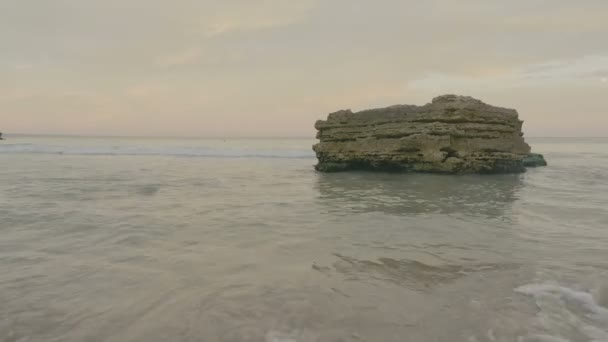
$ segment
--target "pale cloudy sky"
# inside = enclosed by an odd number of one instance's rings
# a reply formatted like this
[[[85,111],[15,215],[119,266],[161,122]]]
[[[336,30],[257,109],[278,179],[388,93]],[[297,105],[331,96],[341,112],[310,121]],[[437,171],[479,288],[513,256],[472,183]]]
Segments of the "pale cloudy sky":
[[[608,0],[376,0],[0,0],[0,131],[18,133],[49,133],[110,135],[225,136],[314,136],[313,123],[332,111],[349,108],[357,110],[400,103],[423,104],[443,93],[470,95],[492,104],[519,109],[527,136],[608,136]]]

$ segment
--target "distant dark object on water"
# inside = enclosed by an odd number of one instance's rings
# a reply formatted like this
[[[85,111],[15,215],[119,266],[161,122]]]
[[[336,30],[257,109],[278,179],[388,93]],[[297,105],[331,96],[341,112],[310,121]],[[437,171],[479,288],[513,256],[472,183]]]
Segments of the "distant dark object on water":
[[[315,124],[320,142],[313,147],[319,162],[315,168],[322,172],[333,172],[359,170],[442,173],[451,174],[482,173],[523,173],[527,166],[543,166],[547,164],[541,154],[531,154],[531,148],[524,140],[522,128],[523,123],[516,110],[492,106],[471,97],[451,95],[444,95],[436,98],[424,106],[402,105],[356,112],[344,110],[329,114],[328,118]]]
[[[4,138],[2,136],[2,132],[0,132],[0,140],[4,140]]]

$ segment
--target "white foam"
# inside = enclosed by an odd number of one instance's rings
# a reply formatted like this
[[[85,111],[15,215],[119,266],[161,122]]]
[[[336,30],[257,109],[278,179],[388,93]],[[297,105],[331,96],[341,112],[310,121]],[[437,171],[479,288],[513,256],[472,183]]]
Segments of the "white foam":
[[[296,330],[288,333],[286,332],[275,330],[271,330],[266,333],[265,342],[314,342],[319,340],[318,334],[313,333],[309,331],[300,331]]]
[[[520,340],[524,342],[532,341],[545,342],[568,342],[561,336],[585,336],[590,341],[608,341],[608,308],[602,306],[590,291],[585,291],[548,283],[528,284],[515,289],[515,292],[533,297],[539,310],[538,317],[539,324],[552,335],[533,335]]]
[[[591,293],[552,284],[528,284],[515,289],[515,292],[532,296],[536,298],[543,296],[554,296],[573,301],[579,304],[588,311],[596,315],[600,318],[605,315],[608,315],[608,308],[603,307],[596,301]]]
[[[537,334],[539,335],[534,335],[526,337],[522,337],[518,338],[518,342],[569,342],[571,341],[562,338],[549,335]]]
[[[290,335],[275,331],[271,331],[267,333],[266,338],[266,342],[298,342],[295,336],[290,336]]]

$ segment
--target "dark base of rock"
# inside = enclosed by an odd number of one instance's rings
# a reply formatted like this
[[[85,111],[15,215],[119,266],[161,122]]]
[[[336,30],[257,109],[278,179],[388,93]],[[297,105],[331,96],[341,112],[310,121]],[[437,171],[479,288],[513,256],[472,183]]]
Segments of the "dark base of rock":
[[[316,165],[315,164],[315,169],[320,172],[328,172],[326,173],[335,172],[341,172],[351,170],[356,170],[352,166],[347,163],[338,163],[328,162],[326,163],[320,163]]]
[[[495,160],[491,161],[480,161],[476,163],[462,163],[459,166],[457,161],[448,166],[439,165],[432,163],[401,163],[379,162],[319,162],[314,168],[320,172],[330,173],[352,171],[369,171],[399,173],[408,173],[413,172],[443,174],[468,174],[472,173],[485,174],[497,174],[522,173],[526,171],[522,161],[506,160]]]
[[[529,154],[529,155],[522,159],[522,162],[525,167],[539,167],[546,166],[548,165],[542,154],[532,153]]]

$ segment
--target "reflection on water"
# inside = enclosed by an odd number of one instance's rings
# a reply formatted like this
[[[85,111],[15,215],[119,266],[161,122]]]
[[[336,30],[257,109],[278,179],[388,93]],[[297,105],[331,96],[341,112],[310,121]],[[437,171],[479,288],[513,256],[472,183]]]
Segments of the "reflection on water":
[[[361,172],[318,174],[316,184],[321,205],[333,211],[345,211],[358,213],[367,212],[377,212],[398,215],[423,214],[444,214],[457,213],[468,215],[495,218],[504,216],[518,196],[518,192],[522,186],[522,179],[520,175],[501,175],[483,176],[477,175],[455,176],[420,174],[388,174]]]

